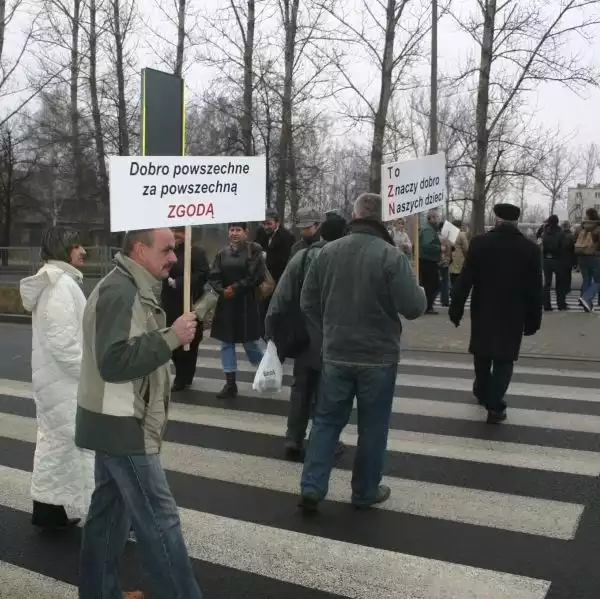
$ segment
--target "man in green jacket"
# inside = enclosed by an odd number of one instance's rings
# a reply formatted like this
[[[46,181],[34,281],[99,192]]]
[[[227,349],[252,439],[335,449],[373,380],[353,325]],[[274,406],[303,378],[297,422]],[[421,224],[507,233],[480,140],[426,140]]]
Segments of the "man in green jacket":
[[[167,329],[165,314],[156,296],[176,259],[174,235],[169,228],[128,232],[125,238],[123,251],[114,258],[116,266],[97,286],[89,297],[84,313],[81,376],[79,385],[75,440],[77,447],[96,451],[95,475],[96,485],[89,509],[82,542],[79,599],[96,599],[100,597],[128,597],[140,599],[144,596],[138,592],[123,594],[120,589],[118,563],[132,525],[138,539],[142,561],[150,578],[155,596],[173,599],[201,599],[202,595],[193,573],[182,534],[178,512],[159,459],[159,454],[166,425],[170,395],[170,361],[173,350],[193,341],[197,325],[194,313],[185,313]]]
[[[421,229],[419,239],[419,273],[420,283],[425,291],[427,302],[426,314],[436,314],[434,307],[435,300],[440,289],[440,269],[439,265],[441,260],[441,242],[439,237],[440,215],[436,209],[429,211],[427,218],[427,224]]]

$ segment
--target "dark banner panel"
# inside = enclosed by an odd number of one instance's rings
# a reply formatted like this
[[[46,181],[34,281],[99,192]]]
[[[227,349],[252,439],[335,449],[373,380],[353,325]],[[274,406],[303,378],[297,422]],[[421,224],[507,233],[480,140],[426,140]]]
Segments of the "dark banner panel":
[[[174,75],[152,69],[147,68],[142,70],[141,123],[141,141],[140,154],[150,156],[184,156],[185,134],[184,80]]]

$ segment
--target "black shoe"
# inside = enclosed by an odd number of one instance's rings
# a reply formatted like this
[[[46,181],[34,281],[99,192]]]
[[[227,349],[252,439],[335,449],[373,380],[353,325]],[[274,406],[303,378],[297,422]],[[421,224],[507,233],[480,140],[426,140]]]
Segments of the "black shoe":
[[[305,455],[305,451],[304,444],[296,442],[290,439],[286,439],[284,447],[285,459],[289,461],[300,462],[304,460]]]
[[[338,442],[335,448],[334,453],[335,457],[339,457],[345,452],[346,448],[346,447],[342,442]]]
[[[34,526],[46,532],[60,532],[70,530],[76,527],[80,522],[82,518],[68,518],[67,520],[59,524],[41,524],[35,521],[32,522]]]
[[[301,509],[305,515],[315,514],[318,512],[320,499],[313,493],[302,494],[298,505]]]
[[[236,373],[226,373],[226,383],[222,389],[217,395],[217,399],[235,399],[238,394],[238,390],[236,382]]]
[[[425,314],[430,315],[437,315],[440,313],[435,310],[436,309],[431,308],[426,310]]]
[[[486,422],[488,424],[498,424],[506,420],[507,416],[505,411],[498,411],[488,410],[488,414]]]
[[[558,308],[559,311],[569,311],[571,309],[570,306],[566,305]]]
[[[357,509],[367,509],[375,505],[380,504],[388,500],[391,494],[391,490],[388,486],[384,485],[379,485],[377,490],[376,495],[372,500],[364,502],[358,502],[352,501],[352,505]]]
[[[175,381],[171,389],[172,392],[178,392],[183,391],[188,389],[191,385],[187,384],[179,383],[181,382]]]
[[[544,311],[548,312],[552,312],[553,311],[553,307],[551,306],[545,306],[544,309]]]

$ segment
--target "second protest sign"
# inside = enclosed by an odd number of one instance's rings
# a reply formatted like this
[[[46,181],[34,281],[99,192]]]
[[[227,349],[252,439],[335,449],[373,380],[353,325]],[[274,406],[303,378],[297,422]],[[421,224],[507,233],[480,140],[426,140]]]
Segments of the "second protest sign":
[[[382,165],[382,183],[381,187],[383,199],[382,206],[382,217],[384,221],[394,220],[423,212],[445,204],[447,192],[446,179],[446,158],[444,153],[440,153],[423,157],[415,160]]]
[[[265,215],[266,181],[266,157],[128,156],[110,157],[110,216],[112,232],[167,227],[261,221]]]

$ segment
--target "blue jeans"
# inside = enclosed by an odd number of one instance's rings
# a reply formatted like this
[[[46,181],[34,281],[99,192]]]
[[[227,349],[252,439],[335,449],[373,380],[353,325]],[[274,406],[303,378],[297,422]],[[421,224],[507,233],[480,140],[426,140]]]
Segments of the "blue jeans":
[[[95,466],[95,487],[83,533],[81,553],[79,599],[123,599],[119,578],[119,564],[132,524],[138,540],[138,547],[144,568],[148,575],[154,596],[172,599],[202,599],[202,594],[194,576],[183,537],[177,507],[170,490],[158,455],[111,456],[96,451]]]
[[[583,279],[583,298],[592,304],[594,303],[594,300],[600,291],[600,257],[594,256],[580,257],[580,267]]]
[[[377,366],[358,366],[323,363],[318,399],[302,475],[301,490],[303,495],[310,493],[321,499],[326,496],[336,447],[342,430],[350,419],[355,395],[357,399],[358,427],[358,444],[354,462],[352,481],[352,503],[368,503],[375,498],[382,477],[397,371],[397,364]]]
[[[235,343],[221,343],[221,360],[223,371],[226,373],[233,373],[237,372],[237,360],[235,348]],[[252,365],[257,367],[262,359],[264,351],[258,341],[250,341],[242,344],[248,358]]]

